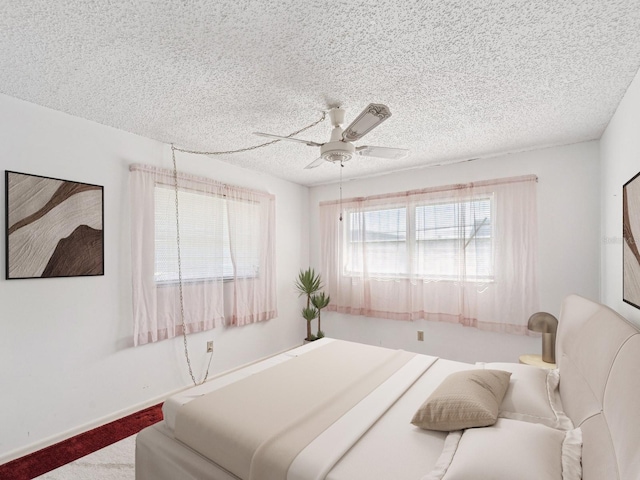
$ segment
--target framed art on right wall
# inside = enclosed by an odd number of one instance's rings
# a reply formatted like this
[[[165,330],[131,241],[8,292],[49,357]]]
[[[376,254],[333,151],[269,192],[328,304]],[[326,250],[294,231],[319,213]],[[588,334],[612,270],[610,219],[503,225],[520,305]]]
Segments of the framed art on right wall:
[[[640,308],[640,203],[640,172],[623,185],[623,299],[627,303]]]

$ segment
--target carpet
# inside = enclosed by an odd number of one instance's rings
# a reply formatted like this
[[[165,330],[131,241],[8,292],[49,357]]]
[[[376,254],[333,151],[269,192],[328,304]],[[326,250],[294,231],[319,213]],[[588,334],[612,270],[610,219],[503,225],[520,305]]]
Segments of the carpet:
[[[116,442],[120,441],[137,433],[141,430],[162,420],[161,404],[158,404],[73,437],[41,450],[17,459],[0,466],[0,480],[30,480],[52,470],[92,453]]]
[[[135,446],[137,433],[122,440],[72,462],[62,466],[35,478],[35,480],[135,480]]]

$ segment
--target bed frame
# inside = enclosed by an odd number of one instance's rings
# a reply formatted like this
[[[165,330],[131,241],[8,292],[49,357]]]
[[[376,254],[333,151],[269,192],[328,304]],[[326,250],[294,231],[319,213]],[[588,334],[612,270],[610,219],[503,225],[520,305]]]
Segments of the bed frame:
[[[583,480],[631,480],[640,479],[640,350],[640,333],[636,327],[609,308],[576,295],[566,297],[561,310],[556,347],[556,356],[560,373],[560,393],[564,409],[576,427],[581,427],[583,439],[582,459]],[[138,437],[136,451],[136,476],[138,480],[174,478],[237,480],[234,476],[174,439],[170,429],[162,423],[142,431]]]
[[[583,437],[582,463],[583,467],[583,480],[630,480],[640,478],[640,352],[640,333],[637,328],[608,307],[590,301],[575,294],[565,299],[561,310],[556,351],[560,373],[560,392],[565,412],[582,431]]]

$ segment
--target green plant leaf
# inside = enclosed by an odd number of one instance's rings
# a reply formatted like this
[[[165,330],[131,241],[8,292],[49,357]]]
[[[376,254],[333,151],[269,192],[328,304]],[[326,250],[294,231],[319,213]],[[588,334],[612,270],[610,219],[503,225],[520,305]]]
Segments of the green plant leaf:
[[[329,305],[330,301],[330,296],[321,291],[321,292],[314,294],[311,298],[311,302],[315,308],[316,307],[319,310],[325,308]]]
[[[314,307],[303,307],[301,313],[303,318],[309,322],[317,318],[318,316],[318,310]]]
[[[320,275],[315,273],[313,268],[309,267],[306,271],[300,270],[298,277],[295,282],[295,286],[299,293],[299,296],[306,295],[309,297],[322,288],[322,284]]]

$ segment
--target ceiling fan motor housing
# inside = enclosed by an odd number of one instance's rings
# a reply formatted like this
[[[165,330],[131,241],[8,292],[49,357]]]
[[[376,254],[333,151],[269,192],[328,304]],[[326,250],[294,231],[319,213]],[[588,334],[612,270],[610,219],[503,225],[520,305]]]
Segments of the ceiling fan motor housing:
[[[346,111],[338,106],[334,108],[330,109],[328,113],[330,118],[331,124],[334,127],[338,127],[344,124]]]
[[[325,160],[331,162],[345,162],[351,159],[355,153],[355,148],[353,144],[349,142],[337,141],[332,141],[321,146],[321,157]]]

